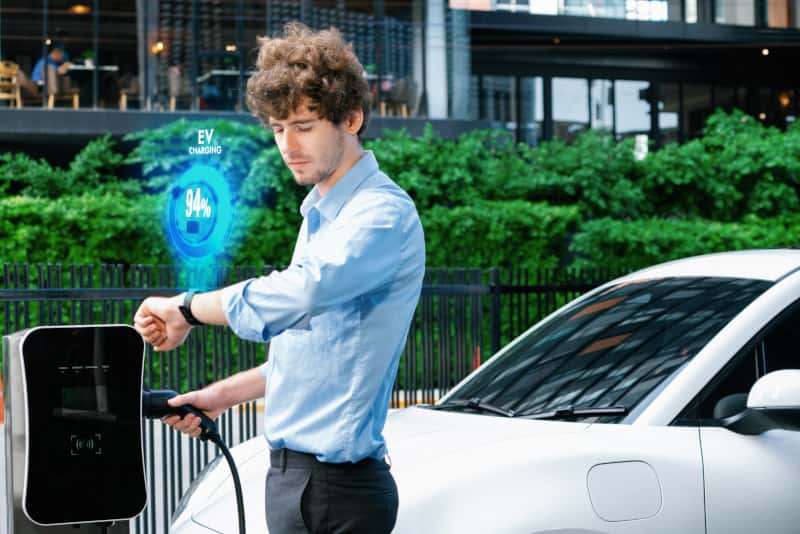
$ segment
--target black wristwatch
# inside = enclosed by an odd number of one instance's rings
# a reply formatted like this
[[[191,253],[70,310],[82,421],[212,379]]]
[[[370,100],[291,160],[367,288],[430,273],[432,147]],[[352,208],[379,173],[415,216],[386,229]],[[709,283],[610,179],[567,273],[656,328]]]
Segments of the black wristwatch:
[[[205,324],[200,321],[192,314],[191,309],[191,301],[194,296],[196,292],[192,290],[186,292],[183,302],[179,307],[179,310],[189,325],[198,326]]]

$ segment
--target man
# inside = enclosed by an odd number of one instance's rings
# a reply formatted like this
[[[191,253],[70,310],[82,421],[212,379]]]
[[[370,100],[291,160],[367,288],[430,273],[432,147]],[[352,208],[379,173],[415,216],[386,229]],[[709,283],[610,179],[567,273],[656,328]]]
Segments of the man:
[[[306,532],[357,533],[390,533],[395,523],[398,505],[397,488],[386,461],[387,449],[382,433],[399,359],[421,290],[425,256],[423,231],[414,204],[407,194],[379,170],[374,155],[360,146],[369,116],[369,93],[362,66],[335,29],[313,33],[301,24],[289,24],[284,38],[261,38],[256,72],[248,82],[248,105],[274,132],[275,141],[297,184],[314,186],[300,207],[303,220],[289,268],[208,293],[145,300],[135,315],[135,327],[156,350],[170,350],[183,343],[191,328],[185,316],[205,324],[229,325],[237,335],[246,339],[271,342],[268,361],[262,368],[249,370],[171,400],[174,406],[189,402],[214,417],[235,404],[265,396],[265,432],[271,451],[266,487],[267,524],[271,534]],[[199,418],[171,416],[164,422],[197,437]]]
[[[31,80],[34,82],[40,82],[44,80],[44,73],[47,65],[55,68],[59,76],[65,75],[72,63],[64,60],[65,55],[65,51],[62,45],[56,44],[51,46],[48,55],[42,58],[36,63],[32,72]]]

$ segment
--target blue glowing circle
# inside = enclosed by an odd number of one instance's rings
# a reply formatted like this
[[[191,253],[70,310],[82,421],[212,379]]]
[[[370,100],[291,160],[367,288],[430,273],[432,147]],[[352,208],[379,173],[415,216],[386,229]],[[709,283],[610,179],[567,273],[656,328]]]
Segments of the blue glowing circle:
[[[228,182],[219,170],[212,166],[197,164],[186,171],[168,190],[168,205],[165,224],[169,241],[177,252],[186,259],[210,258],[223,252],[233,221],[232,196]]]

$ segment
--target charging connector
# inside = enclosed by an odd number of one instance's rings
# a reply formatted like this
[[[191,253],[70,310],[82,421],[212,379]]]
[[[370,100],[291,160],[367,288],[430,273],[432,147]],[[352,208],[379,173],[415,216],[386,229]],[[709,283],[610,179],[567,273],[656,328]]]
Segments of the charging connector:
[[[203,412],[191,405],[187,404],[175,407],[169,405],[168,400],[178,395],[176,391],[168,390],[142,391],[142,413],[145,418],[158,419],[171,415],[178,415],[182,418],[190,414],[199,417],[201,421],[200,428],[201,432],[198,438],[204,441],[211,441],[219,447],[229,466],[234,484],[236,496],[239,525],[239,534],[245,534],[245,520],[242,488],[237,468],[230,452],[220,436],[216,423]]]

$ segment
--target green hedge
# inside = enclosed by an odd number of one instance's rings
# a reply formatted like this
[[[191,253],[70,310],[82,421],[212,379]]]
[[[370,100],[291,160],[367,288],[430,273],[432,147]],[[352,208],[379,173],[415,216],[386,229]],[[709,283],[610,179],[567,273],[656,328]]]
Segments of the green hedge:
[[[78,196],[62,196],[56,200],[23,196],[0,198],[0,263],[32,262],[92,264],[101,263],[165,263],[169,256],[158,216],[159,197],[129,195],[107,192],[99,194],[85,194]]]
[[[513,143],[506,133],[498,131],[472,131],[455,140],[440,139],[429,126],[419,138],[413,138],[403,131],[388,131],[365,146],[375,152],[382,169],[413,197],[424,223],[429,266],[490,267],[637,267],[677,257],[712,251],[769,246],[797,246],[795,215],[800,205],[800,127],[796,124],[781,132],[737,111],[711,115],[703,137],[681,145],[672,144],[635,161],[630,139],[617,142],[598,132],[585,132],[572,144],[555,141],[536,147]],[[96,262],[149,263],[173,261],[164,242],[161,218],[165,186],[197,159],[186,148],[196,144],[197,129],[215,129],[214,141],[223,147],[222,155],[213,160],[232,183],[238,225],[222,260],[242,264],[287,264],[301,219],[297,209],[308,189],[297,186],[265,128],[222,120],[203,122],[182,121],[127,136],[126,140],[136,145],[128,156],[122,155],[108,135],[90,142],[65,169],[22,154],[0,153],[0,262]]]
[[[504,265],[531,268],[550,268],[559,266],[561,259],[565,257],[568,234],[576,228],[578,221],[578,210],[573,207],[564,207],[516,200],[512,201],[477,201],[474,205],[451,208],[436,206],[422,212],[421,217],[426,239],[427,265],[434,266],[466,267]]]
[[[623,221],[604,218],[585,223],[571,244],[571,252],[576,256],[573,267],[601,267],[616,270],[623,270],[642,267],[669,260],[708,253],[757,248],[800,247],[800,213],[765,219],[750,215],[740,222],[723,222],[707,220],[645,219],[637,221]]]

